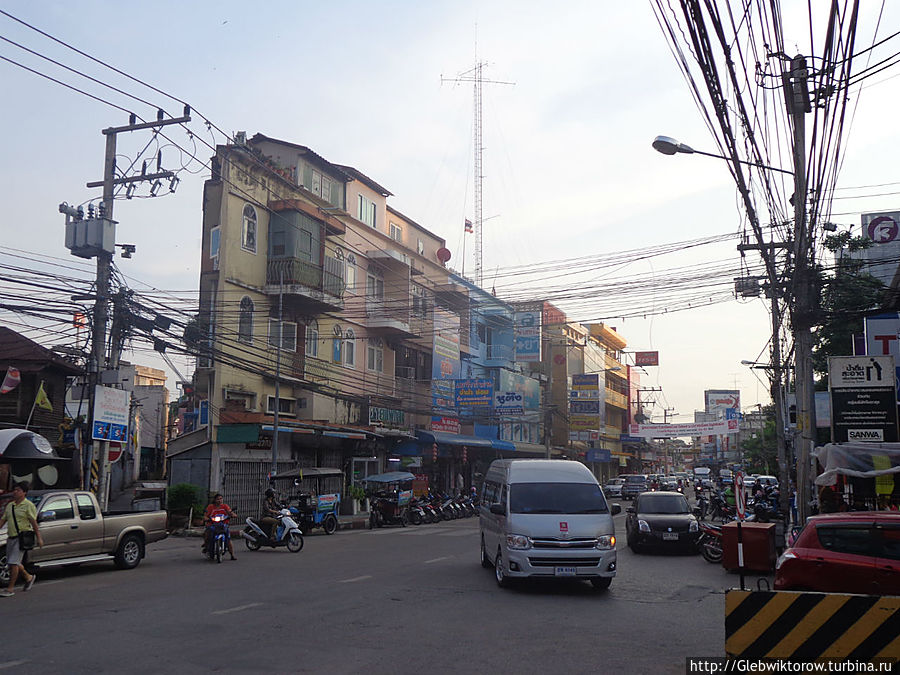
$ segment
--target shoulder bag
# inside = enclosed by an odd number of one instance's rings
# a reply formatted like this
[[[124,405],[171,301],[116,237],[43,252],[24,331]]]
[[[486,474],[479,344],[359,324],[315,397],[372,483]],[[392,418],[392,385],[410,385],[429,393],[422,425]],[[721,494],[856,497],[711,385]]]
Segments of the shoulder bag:
[[[27,551],[34,548],[36,541],[35,531],[31,530],[21,530],[18,524],[15,511],[15,504],[13,504],[12,511],[13,519],[16,527],[19,549],[23,551]]]

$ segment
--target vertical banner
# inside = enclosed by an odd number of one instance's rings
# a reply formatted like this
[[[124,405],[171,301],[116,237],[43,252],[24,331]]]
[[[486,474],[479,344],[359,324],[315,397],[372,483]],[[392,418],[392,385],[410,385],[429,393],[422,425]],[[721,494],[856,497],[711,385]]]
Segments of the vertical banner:
[[[515,313],[515,361],[520,362],[541,362],[541,332],[542,308],[539,304],[530,309],[523,308]]]
[[[460,429],[459,419],[455,407],[455,388],[456,380],[460,379],[461,368],[460,353],[460,323],[459,316],[436,307],[434,311],[433,365],[432,376],[432,407],[431,430],[459,433]]]

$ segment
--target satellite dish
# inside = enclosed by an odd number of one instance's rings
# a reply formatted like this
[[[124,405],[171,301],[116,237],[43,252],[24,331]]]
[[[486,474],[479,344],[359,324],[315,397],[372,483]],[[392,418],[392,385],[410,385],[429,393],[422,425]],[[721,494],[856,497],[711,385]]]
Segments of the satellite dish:
[[[437,250],[436,255],[438,259],[442,264],[446,264],[451,257],[451,253],[449,249],[442,247]]]

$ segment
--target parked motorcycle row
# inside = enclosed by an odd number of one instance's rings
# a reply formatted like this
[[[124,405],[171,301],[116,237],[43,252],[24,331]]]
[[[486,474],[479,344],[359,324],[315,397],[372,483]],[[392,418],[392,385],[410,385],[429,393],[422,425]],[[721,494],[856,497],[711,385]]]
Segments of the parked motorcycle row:
[[[405,527],[409,524],[419,525],[474,516],[478,513],[477,504],[472,497],[461,495],[455,498],[441,493],[433,493],[419,498],[409,497],[407,502],[401,497],[385,494],[374,496],[370,501],[370,527],[375,528],[395,524]]]

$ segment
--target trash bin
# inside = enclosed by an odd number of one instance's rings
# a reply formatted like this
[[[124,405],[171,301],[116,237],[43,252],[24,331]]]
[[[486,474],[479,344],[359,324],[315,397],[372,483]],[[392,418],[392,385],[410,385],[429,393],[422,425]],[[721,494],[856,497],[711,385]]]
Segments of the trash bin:
[[[741,526],[743,544],[744,564],[745,570],[750,571],[767,573],[773,570],[776,562],[775,543],[775,533],[776,527],[774,523],[766,523],[744,522]],[[730,522],[723,526],[723,554],[722,563],[724,568],[728,570],[735,570],[739,569],[738,560],[738,522]]]

